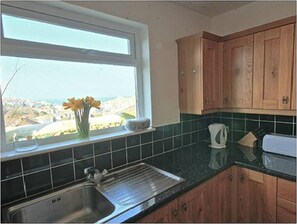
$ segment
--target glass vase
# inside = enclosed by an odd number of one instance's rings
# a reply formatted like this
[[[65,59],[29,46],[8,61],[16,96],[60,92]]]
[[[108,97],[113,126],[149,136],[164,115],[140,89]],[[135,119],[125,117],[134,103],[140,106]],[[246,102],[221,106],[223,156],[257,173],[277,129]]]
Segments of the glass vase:
[[[89,128],[90,126],[88,121],[76,121],[76,125],[78,137],[80,139],[84,139],[89,138],[90,129]]]

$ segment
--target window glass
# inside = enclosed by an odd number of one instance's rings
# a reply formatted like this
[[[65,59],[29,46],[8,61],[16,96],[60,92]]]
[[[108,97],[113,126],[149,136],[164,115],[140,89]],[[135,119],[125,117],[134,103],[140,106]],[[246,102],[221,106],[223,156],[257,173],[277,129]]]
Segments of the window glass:
[[[62,46],[79,48],[92,50],[130,55],[130,40],[126,38],[122,38],[103,34],[76,29],[66,27],[22,18],[17,17],[3,14],[2,17],[3,33],[5,38],[35,42],[40,43],[50,44]]]
[[[120,126],[124,123],[126,118],[134,118],[136,114],[136,70],[134,66],[124,66],[99,64],[59,61],[1,56],[1,71],[0,82],[2,93],[6,138],[8,143],[15,139],[22,140],[33,138],[44,138],[70,134],[76,132],[73,111],[64,109],[61,104],[71,97],[80,98],[88,96],[93,96],[96,100],[100,100],[102,104],[100,109],[92,108],[90,115],[90,123],[91,131],[101,129]]]

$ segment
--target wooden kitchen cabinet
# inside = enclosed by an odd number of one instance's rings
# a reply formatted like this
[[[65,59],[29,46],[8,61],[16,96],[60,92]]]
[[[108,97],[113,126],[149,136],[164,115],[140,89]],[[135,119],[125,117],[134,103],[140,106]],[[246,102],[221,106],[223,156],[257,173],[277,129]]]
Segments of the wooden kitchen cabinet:
[[[203,33],[183,38],[177,40],[178,48],[178,60],[179,82],[179,101],[181,113],[201,114],[205,111],[219,107],[220,90],[219,86],[221,79],[219,69],[219,43],[215,40],[208,39],[204,37],[206,32]],[[216,35],[208,34],[215,39]]]
[[[139,222],[150,222],[154,223],[159,222],[189,222],[193,223],[200,222],[231,222],[231,184],[232,180],[231,175],[231,168],[224,171],[217,176],[186,193],[156,211],[140,220]]]
[[[230,223],[232,221],[231,218],[231,197],[232,183],[234,179],[232,175],[231,168],[228,169],[219,174],[211,180],[210,185],[211,186],[210,193],[210,198],[211,198],[210,202],[208,202],[210,205],[211,214],[210,219],[209,221],[213,223],[222,222],[226,223]]]
[[[178,210],[177,199],[175,199],[159,209],[139,220],[140,223],[173,223],[178,222]]]
[[[277,178],[272,176],[244,168],[237,167],[237,198],[235,202],[236,203],[237,211],[232,211],[237,213],[237,222],[276,222],[276,200]]]
[[[224,52],[223,59],[224,63],[223,68],[223,108],[252,108],[253,90],[253,35],[249,35],[242,37],[226,41],[224,44]]]
[[[277,222],[287,222],[296,223],[296,184],[297,183],[279,178],[278,179],[277,185],[278,183],[277,192]]]
[[[288,25],[268,30],[254,34],[254,69],[253,92],[253,108],[260,109],[283,109],[290,110],[293,99],[292,98],[292,88],[296,88],[292,86],[293,64],[294,24]]]
[[[293,63],[292,84],[292,89],[291,100],[292,98],[291,103],[291,110],[296,110],[296,43],[294,40],[294,52]],[[296,37],[293,39],[296,40]]]

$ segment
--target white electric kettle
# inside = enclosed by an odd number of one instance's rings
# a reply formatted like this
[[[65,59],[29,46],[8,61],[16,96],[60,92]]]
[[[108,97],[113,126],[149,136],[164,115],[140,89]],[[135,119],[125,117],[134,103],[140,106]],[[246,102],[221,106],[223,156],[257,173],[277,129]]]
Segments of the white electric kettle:
[[[210,133],[211,140],[211,144],[210,146],[214,148],[225,148],[226,146],[227,136],[227,132],[225,124],[215,123],[208,126]]]

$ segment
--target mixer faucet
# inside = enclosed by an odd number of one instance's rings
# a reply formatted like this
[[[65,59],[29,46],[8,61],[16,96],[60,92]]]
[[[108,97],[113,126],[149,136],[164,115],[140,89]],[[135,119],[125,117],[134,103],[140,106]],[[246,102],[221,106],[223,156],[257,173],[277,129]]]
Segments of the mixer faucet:
[[[87,180],[88,180],[98,185],[100,185],[101,182],[103,177],[109,172],[105,169],[101,172],[97,169],[94,167],[89,167],[84,169],[84,172],[87,176]]]

